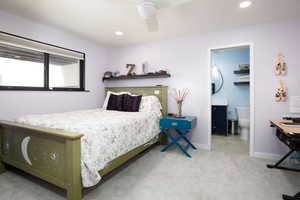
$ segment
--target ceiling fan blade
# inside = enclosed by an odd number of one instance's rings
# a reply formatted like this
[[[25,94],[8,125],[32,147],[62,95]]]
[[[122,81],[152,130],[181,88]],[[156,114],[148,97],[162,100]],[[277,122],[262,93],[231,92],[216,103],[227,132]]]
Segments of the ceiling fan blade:
[[[157,9],[158,9],[154,1],[150,0],[143,0],[145,1],[141,1],[136,7],[139,14],[145,21],[148,28],[149,32],[153,32],[158,30],[159,28],[158,22],[156,14],[157,14]]]
[[[154,32],[159,30],[159,26],[158,21],[155,15],[154,17],[153,17],[149,19],[145,19],[146,24],[149,32]]]

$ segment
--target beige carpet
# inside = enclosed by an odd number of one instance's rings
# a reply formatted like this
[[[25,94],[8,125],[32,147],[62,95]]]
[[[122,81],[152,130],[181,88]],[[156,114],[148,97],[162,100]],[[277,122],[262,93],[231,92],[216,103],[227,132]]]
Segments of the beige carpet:
[[[95,188],[85,192],[85,200],[168,200],[280,200],[282,193],[293,194],[300,190],[300,174],[296,173],[277,170],[270,170],[264,166],[271,161],[251,158],[247,155],[247,144],[244,145],[237,140],[228,140],[227,142],[221,138],[214,138],[213,143],[214,151],[210,152],[199,150],[195,151],[189,150],[193,158],[186,158],[177,148],[173,148],[163,154],[159,151],[161,147],[156,147],[109,179]],[[65,199],[65,193],[57,188],[38,180],[34,178],[29,178],[25,175],[8,171],[0,176],[0,200],[58,200]],[[232,147],[235,143],[240,146]]]

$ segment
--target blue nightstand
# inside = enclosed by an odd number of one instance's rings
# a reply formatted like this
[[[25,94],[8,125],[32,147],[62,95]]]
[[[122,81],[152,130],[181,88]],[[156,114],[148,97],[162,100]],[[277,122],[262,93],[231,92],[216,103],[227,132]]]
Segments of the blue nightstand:
[[[193,149],[197,149],[196,148],[189,140],[186,136],[190,133],[190,130],[194,128],[196,126],[197,118],[192,116],[188,116],[183,118],[167,117],[163,117],[160,121],[160,126],[163,133],[165,135],[170,139],[170,143],[165,146],[161,151],[162,152],[166,151],[171,146],[175,145],[187,156],[191,158],[191,156],[187,151],[189,147],[192,147]],[[178,134],[178,136],[173,136],[169,131],[169,129],[174,129]],[[186,141],[188,145],[184,146],[183,146],[179,143],[178,142],[182,139]]]

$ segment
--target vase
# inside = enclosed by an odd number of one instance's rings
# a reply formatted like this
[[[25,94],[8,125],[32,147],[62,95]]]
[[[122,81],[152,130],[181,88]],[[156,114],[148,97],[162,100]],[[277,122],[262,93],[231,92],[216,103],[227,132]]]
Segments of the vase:
[[[177,101],[178,110],[178,114],[177,117],[183,117],[182,114],[182,107],[183,101]]]

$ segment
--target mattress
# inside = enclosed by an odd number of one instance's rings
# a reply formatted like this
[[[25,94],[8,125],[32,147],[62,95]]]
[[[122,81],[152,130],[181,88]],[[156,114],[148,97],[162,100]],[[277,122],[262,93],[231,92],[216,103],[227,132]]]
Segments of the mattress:
[[[81,167],[82,183],[84,187],[90,187],[96,185],[101,179],[99,171],[105,168],[108,163],[118,157],[150,141],[159,134],[159,120],[161,116],[160,112],[129,112],[109,111],[102,109],[93,109],[89,110],[84,110],[62,113],[38,115],[29,115],[16,119],[16,122],[31,125],[56,129],[85,134],[81,139]]]

